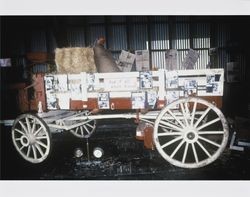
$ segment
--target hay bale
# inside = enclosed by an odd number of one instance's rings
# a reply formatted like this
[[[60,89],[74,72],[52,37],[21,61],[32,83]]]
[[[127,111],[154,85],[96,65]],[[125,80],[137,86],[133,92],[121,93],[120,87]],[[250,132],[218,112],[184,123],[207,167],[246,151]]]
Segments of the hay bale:
[[[73,48],[57,48],[55,51],[55,60],[57,67],[57,72],[61,74],[76,74],[82,72],[96,72],[96,68],[94,60],[94,56],[93,49],[89,47],[83,48],[79,47],[75,47]]]

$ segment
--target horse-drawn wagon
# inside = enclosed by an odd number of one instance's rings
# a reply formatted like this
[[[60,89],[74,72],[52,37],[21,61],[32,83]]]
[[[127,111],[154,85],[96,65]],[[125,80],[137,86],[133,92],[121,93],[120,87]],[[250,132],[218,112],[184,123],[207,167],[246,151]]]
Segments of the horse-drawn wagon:
[[[138,140],[144,140],[146,148],[156,149],[165,160],[176,166],[187,168],[197,168],[210,164],[218,158],[226,146],[228,139],[228,126],[225,117],[220,110],[222,103],[224,76],[224,69],[186,70],[169,71],[162,69],[155,71],[99,73],[92,73],[82,72],[78,74],[60,74],[34,75],[35,92],[38,103],[38,114],[26,113],[17,117],[12,126],[12,140],[17,151],[27,161],[33,163],[41,163],[47,159],[51,150],[51,134],[62,130],[70,132],[78,138],[90,138],[96,128],[96,119],[113,119],[117,118],[134,119],[138,125],[135,135]],[[102,113],[107,110],[111,113]]]

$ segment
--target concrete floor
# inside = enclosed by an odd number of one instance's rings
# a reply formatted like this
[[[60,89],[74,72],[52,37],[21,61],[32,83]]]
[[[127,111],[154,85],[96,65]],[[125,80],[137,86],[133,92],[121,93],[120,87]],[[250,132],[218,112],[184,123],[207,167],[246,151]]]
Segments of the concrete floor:
[[[18,154],[11,143],[10,127],[5,127],[1,126],[1,179],[6,180],[99,180],[250,180],[250,152],[247,148],[244,152],[231,150],[227,147],[219,159],[207,166],[197,169],[185,169],[176,167],[163,160],[157,151],[147,150],[143,148],[143,143],[135,139],[135,131],[136,125],[129,121],[118,121],[111,124],[98,124],[97,130],[89,140],[90,157],[87,160],[87,155],[86,140],[80,140],[68,133],[53,134],[53,149],[49,158],[45,163],[39,164],[32,164],[25,162]],[[92,150],[97,146],[102,147],[104,151],[104,157],[100,160],[95,159],[92,155]],[[73,155],[75,148],[83,148],[84,156],[80,159],[76,159]]]

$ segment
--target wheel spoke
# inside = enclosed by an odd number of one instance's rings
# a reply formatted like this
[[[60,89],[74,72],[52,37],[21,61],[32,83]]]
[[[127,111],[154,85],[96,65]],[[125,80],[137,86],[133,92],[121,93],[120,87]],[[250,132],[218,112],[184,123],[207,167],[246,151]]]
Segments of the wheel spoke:
[[[180,124],[183,129],[185,127],[181,121],[174,115],[175,114],[170,111],[172,110],[167,110],[168,113]]]
[[[91,125],[87,123],[86,125],[93,129],[94,129],[94,126]]]
[[[29,157],[30,152],[31,148],[31,146],[29,144],[26,156]]]
[[[179,144],[175,149],[171,155],[170,157],[173,158],[174,156],[180,148],[185,142],[185,140],[182,140]]]
[[[180,128],[168,122],[166,122],[162,120],[161,119],[160,123],[166,126],[168,126],[174,129],[175,130],[182,132],[183,130]]]
[[[18,129],[13,129],[23,135],[27,135],[25,133]]]
[[[161,125],[159,125],[159,127],[170,130],[175,130],[173,128]]]
[[[90,133],[90,132],[86,126],[84,124],[83,126],[87,132],[89,135]]]
[[[210,159],[211,155],[199,141],[197,141],[197,143],[201,148],[207,155]]]
[[[81,127],[80,125],[81,136],[84,136],[83,129],[82,125]]]
[[[21,151],[25,146],[23,145],[19,150]]]
[[[208,107],[204,113],[202,115],[196,122],[194,126],[195,127],[197,127],[199,124],[207,114],[210,110],[212,108]]]
[[[37,158],[37,153],[34,146],[32,145],[31,144],[32,148],[33,154],[35,161]]]
[[[198,158],[196,150],[194,143],[191,143],[194,155],[196,163],[198,163]]]
[[[186,126],[190,126],[189,125],[186,115],[186,111],[184,109],[183,103],[180,103],[181,109],[183,116],[184,119],[186,123]]]
[[[156,135],[161,136],[170,136],[177,135],[181,135],[181,133],[179,132],[166,132],[164,133],[159,133]]]
[[[171,140],[160,147],[163,148],[164,148],[172,144],[181,139],[182,139],[182,136],[180,136],[176,138]]]
[[[198,131],[216,122],[220,120],[219,116],[218,118],[215,119],[204,124],[197,128]]]
[[[36,120],[35,118],[32,126],[31,133],[34,133],[35,128],[36,124]]]
[[[28,134],[28,130],[27,129],[21,120],[19,121],[18,121],[22,127],[26,134]]]
[[[76,135],[78,133],[79,127],[77,127],[75,131]]]
[[[29,134],[31,131],[31,127],[30,122],[27,116],[26,118],[25,118],[28,130]]]
[[[185,110],[186,114],[190,114],[190,111],[188,107],[188,102],[185,102]]]
[[[184,163],[185,162],[188,149],[189,142],[188,144],[186,141],[186,143],[183,155],[182,159],[182,163]]]
[[[35,142],[40,145],[41,146],[42,146],[47,149],[47,145],[38,140]]]
[[[75,128],[70,130],[71,133],[77,137],[82,138],[86,138],[90,136],[94,130],[95,128],[95,120],[93,120],[87,119],[89,120],[78,122],[77,121],[74,123],[81,123],[81,125],[76,127]],[[85,115],[85,116],[88,114],[82,113],[81,114],[81,115]]]
[[[204,141],[206,141],[206,142],[218,147],[220,147],[220,144],[218,144],[206,138],[199,136],[198,138]]]
[[[194,103],[192,114],[191,121],[191,126],[193,126],[195,113],[196,112],[197,102],[196,100]]]
[[[177,124],[173,121],[165,119],[166,120],[161,120],[167,122],[168,122],[168,123],[177,127],[181,129],[183,129],[178,126],[181,126]],[[170,127],[168,127],[171,129],[174,129]]]
[[[45,136],[40,136],[38,137],[35,138],[39,140],[42,139],[47,139],[49,137]]]
[[[21,140],[21,138],[15,138],[16,142],[17,141]]]
[[[35,137],[42,129],[41,125],[40,127],[34,134]]]
[[[198,131],[199,136],[200,135],[207,134],[224,134],[224,131]]]
[[[44,154],[41,148],[38,144],[35,144],[36,149],[38,150],[42,158],[44,155]]]

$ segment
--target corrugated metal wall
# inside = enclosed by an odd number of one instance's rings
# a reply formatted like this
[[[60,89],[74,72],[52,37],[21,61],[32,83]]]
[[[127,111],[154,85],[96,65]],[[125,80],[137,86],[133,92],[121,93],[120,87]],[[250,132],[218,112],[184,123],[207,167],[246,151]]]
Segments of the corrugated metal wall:
[[[209,51],[211,39],[210,30],[210,24],[206,23],[199,23],[197,24],[193,24],[193,28],[192,37],[193,37],[192,41],[193,47],[199,54],[200,55],[198,60],[196,64],[195,65],[195,69],[202,69],[206,68],[210,61]]]
[[[190,47],[190,32],[189,23],[177,23],[175,26],[173,37],[172,44],[172,48],[175,49],[189,49]]]
[[[125,50],[129,47],[127,45],[127,41],[126,26],[124,25],[114,25],[109,28],[109,46],[109,48],[112,50]]]
[[[85,47],[85,43],[84,38],[85,40],[84,28],[82,27],[80,28],[71,28],[67,29],[67,38],[70,46],[68,47]]]
[[[153,51],[152,54],[152,67],[155,68],[165,68],[166,63],[165,58],[165,52],[163,51]]]
[[[34,30],[29,34],[31,35],[30,40],[30,51],[33,52],[47,52],[47,41],[46,34],[45,30]],[[37,64],[33,66],[32,69],[33,72],[36,73],[43,72],[41,73],[47,72],[47,66],[43,64]],[[24,73],[24,78],[27,78],[26,73]]]
[[[230,30],[228,24],[216,22],[214,35],[211,35],[211,27],[212,23],[204,22],[205,23],[200,22],[196,23],[191,21],[192,17],[185,16],[177,17],[157,16],[123,16],[107,17],[101,16],[95,17],[89,16],[84,18],[85,23],[74,24],[67,27],[67,37],[70,47],[80,47],[93,46],[94,42],[100,35],[106,37],[108,42],[108,47],[113,53],[115,58],[118,58],[121,50],[142,50],[149,49],[151,54],[151,67],[165,68],[165,50],[172,48],[178,50],[178,61],[179,69],[181,69],[181,65],[188,51],[191,47],[195,50],[199,52],[200,56],[195,66],[196,69],[206,68],[210,61],[209,48],[211,48],[211,38],[215,38],[215,43],[212,47],[218,47],[217,56],[215,66],[221,68],[226,68],[226,63],[230,61],[230,53],[225,50],[227,43],[230,39]],[[45,51],[53,52],[56,47],[56,45],[52,30],[47,30],[50,32],[46,32],[43,30],[36,30],[31,32],[30,45],[30,51]],[[238,58],[240,63],[240,69],[243,77],[244,76],[245,66],[245,60],[243,56]],[[34,69],[38,71],[43,70],[44,66],[41,65]],[[74,20],[72,17],[67,20]],[[172,19],[172,23],[168,22]]]
[[[178,51],[177,56],[177,61],[178,69],[184,69],[182,67],[182,63],[184,59],[188,52],[188,50],[181,50],[183,51]]]
[[[151,49],[154,50],[162,50],[169,49],[169,28],[168,24],[162,23],[164,24],[152,24],[151,27],[150,31],[151,35]]]
[[[93,46],[96,40],[99,36],[102,36],[107,37],[105,31],[105,26],[103,25],[92,25],[94,26],[90,26],[89,29],[89,33],[88,37],[90,45],[91,46]],[[105,46],[106,48],[106,44],[105,42]]]
[[[147,25],[145,24],[132,24],[130,28],[130,33],[129,37],[130,47],[132,50],[144,50],[148,49],[148,38]]]
[[[193,47],[196,48],[210,48],[210,36],[211,38],[210,31],[210,24],[204,23],[200,24],[200,23],[193,25]]]
[[[46,32],[43,30],[35,30],[30,33],[31,37],[30,38],[30,47],[31,51],[36,52],[47,52]]]
[[[216,41],[216,45],[218,48],[218,53],[217,64],[219,68],[225,68],[227,62],[230,62],[230,54],[225,50],[227,43],[230,39],[230,30],[228,25],[226,24],[217,24]]]

